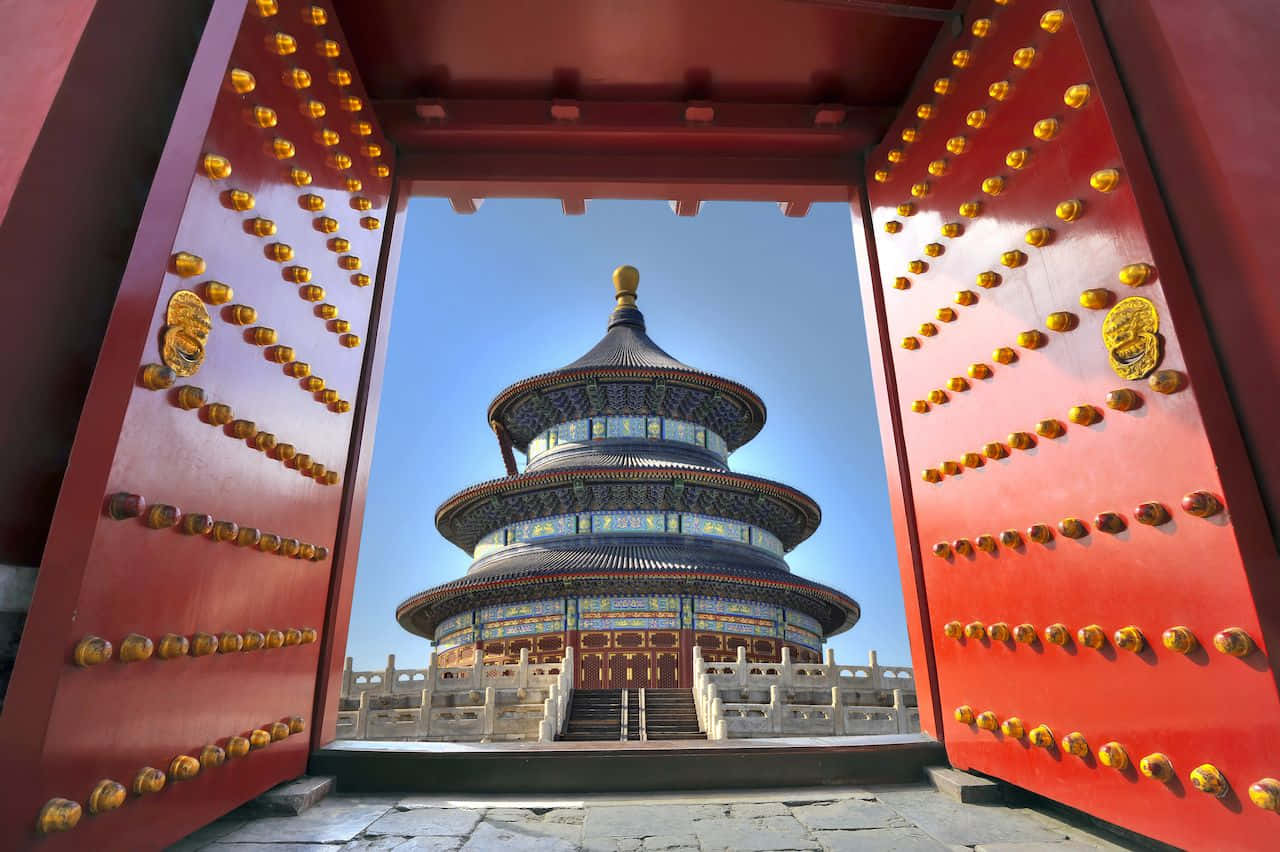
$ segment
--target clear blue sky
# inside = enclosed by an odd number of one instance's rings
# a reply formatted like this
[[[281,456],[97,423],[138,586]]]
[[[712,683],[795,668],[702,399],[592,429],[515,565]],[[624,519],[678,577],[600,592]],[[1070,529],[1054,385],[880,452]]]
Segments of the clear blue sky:
[[[505,474],[497,443],[485,420],[487,406],[498,391],[516,380],[561,366],[583,355],[604,333],[613,302],[611,270],[626,262],[640,268],[639,304],[654,342],[685,363],[741,382],[756,391],[768,406],[768,422],[756,439],[729,457],[732,469],[784,482],[814,497],[824,510],[818,532],[787,556],[793,572],[841,589],[861,602],[862,621],[830,642],[841,662],[862,663],[873,647],[884,664],[910,662],[847,205],[816,205],[805,219],[787,219],[770,203],[706,203],[697,217],[677,218],[664,202],[591,201],[585,216],[564,216],[557,200],[489,200],[474,216],[457,215],[443,199],[415,199],[409,207],[356,584],[348,651],[359,669],[381,667],[391,652],[401,667],[426,665],[430,643],[406,632],[393,620],[396,605],[423,589],[464,575],[470,558],[439,535],[432,520],[441,501],[469,485]]]

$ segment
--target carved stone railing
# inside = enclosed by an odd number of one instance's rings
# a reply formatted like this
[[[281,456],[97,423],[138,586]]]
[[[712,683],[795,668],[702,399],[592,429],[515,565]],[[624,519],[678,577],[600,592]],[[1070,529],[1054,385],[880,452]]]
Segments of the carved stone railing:
[[[783,648],[781,663],[748,663],[745,648],[738,648],[738,660],[732,663],[705,662],[698,648],[694,649],[694,696],[699,725],[710,739],[753,737],[850,735],[919,732],[919,717],[911,668],[879,665],[872,650],[868,666],[842,666],[835,664],[833,651],[828,650],[826,664],[795,664],[790,660],[790,649]]]
[[[477,665],[459,668],[395,669],[392,655],[384,672],[354,671],[349,657],[343,679],[344,689],[337,724],[337,737],[347,739],[479,741],[553,740],[563,729],[573,693],[573,650],[568,648],[564,662],[557,664],[529,664],[527,650],[521,652],[519,663],[506,665]]]

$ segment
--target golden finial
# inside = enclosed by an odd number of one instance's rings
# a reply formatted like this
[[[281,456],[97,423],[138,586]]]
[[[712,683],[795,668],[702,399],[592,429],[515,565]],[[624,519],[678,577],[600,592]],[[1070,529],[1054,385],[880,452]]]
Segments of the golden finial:
[[[618,308],[635,307],[636,301],[636,294],[639,278],[639,271],[634,266],[623,265],[616,268],[613,273],[613,280]]]

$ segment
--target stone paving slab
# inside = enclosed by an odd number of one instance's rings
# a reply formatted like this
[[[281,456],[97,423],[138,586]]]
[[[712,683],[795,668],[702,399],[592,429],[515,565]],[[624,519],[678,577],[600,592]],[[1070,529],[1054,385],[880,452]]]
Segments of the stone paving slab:
[[[874,828],[863,830],[818,830],[814,834],[826,852],[943,852],[949,848],[933,839],[916,827]]]
[[[209,826],[170,849],[182,852],[483,852],[490,850],[544,852],[761,852],[893,852],[1114,852],[1128,848],[1045,812],[1004,805],[960,804],[924,784],[867,788],[689,793],[657,796],[497,797],[491,801],[472,798],[331,796],[300,816],[247,819],[240,811]]]
[[[392,810],[379,818],[364,830],[368,836],[390,835],[410,837],[435,836],[450,836],[467,837],[476,827],[484,811],[453,808],[420,808],[406,811]]]
[[[485,821],[478,824],[466,844],[462,848],[463,852],[491,852],[498,849],[527,850],[531,852],[576,852],[580,848],[577,842],[549,835],[528,832],[528,824],[494,823]],[[557,827],[566,828],[562,824]]]
[[[1065,832],[1055,830],[1012,809],[1000,806],[963,804],[945,797],[934,790],[921,787],[897,787],[874,790],[881,801],[941,843],[964,846],[973,846],[980,843],[1013,842],[1058,842],[1068,839]]]
[[[695,823],[698,841],[703,852],[776,852],[796,850],[821,850],[820,845],[809,837],[804,827],[793,817],[789,815],[744,820],[727,818],[702,820]]]
[[[341,846],[342,852],[456,852],[465,838],[445,836],[407,837],[382,836],[373,838],[361,838]],[[237,847],[228,847],[224,852],[232,852]],[[337,847],[324,847],[332,852]]]
[[[909,823],[898,812],[879,802],[855,799],[836,802],[798,806],[791,809],[796,818],[811,830],[850,830],[905,827]]]
[[[224,844],[262,843],[267,844],[295,843],[333,844],[352,840],[380,817],[390,811],[395,803],[394,798],[332,796],[322,801],[300,816],[272,817],[252,820],[219,839]]]
[[[654,835],[695,834],[693,809],[688,806],[665,806],[661,808],[646,806],[625,805],[592,807],[587,810],[584,826],[584,839],[588,841],[624,838],[642,838]]]

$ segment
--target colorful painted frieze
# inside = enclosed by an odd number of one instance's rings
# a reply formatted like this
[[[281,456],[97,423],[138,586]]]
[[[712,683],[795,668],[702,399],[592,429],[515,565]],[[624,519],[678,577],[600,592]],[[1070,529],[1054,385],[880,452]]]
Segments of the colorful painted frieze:
[[[575,534],[577,530],[576,516],[570,515],[562,515],[521,522],[508,527],[508,543],[512,544],[541,539]]]
[[[583,616],[580,620],[580,630],[616,630],[631,629],[654,630],[679,628],[679,619],[673,615],[669,616],[648,615],[643,617],[639,616],[614,614]]]
[[[787,624],[784,629],[784,638],[788,641],[816,651],[821,651],[822,645],[821,637],[803,629]]]
[[[498,639],[546,633],[560,632],[564,630],[564,618],[561,616],[556,618],[531,619],[499,622],[484,625],[482,632],[482,639]]]
[[[592,513],[592,529],[593,533],[644,532],[665,532],[666,524],[664,513],[630,511],[626,512]]]
[[[750,544],[768,551],[779,557],[783,556],[784,550],[781,540],[775,535],[759,527],[752,526],[750,529]]]
[[[611,416],[607,418],[607,438],[627,438],[642,439],[646,437],[646,418],[640,417]]]
[[[778,631],[775,623],[761,620],[720,616],[702,615],[695,615],[694,622],[695,629],[714,632],[735,633],[774,638],[778,638]]]
[[[782,622],[782,608],[771,605],[756,602],[733,600],[715,597],[705,597],[699,596],[694,599],[695,612],[701,614],[745,616],[777,622]]]
[[[556,428],[557,444],[586,442],[589,438],[589,422],[586,418],[559,424]]]
[[[458,630],[446,635],[442,636],[436,640],[436,649],[437,653],[449,650],[464,645],[476,642],[476,633],[473,627],[468,627],[462,630]]]
[[[631,612],[646,611],[679,612],[680,598],[673,596],[633,596],[631,597],[582,597],[577,600],[581,613]]]
[[[822,634],[822,628],[820,623],[814,618],[808,615],[793,609],[785,609],[785,619],[787,624],[796,626],[810,633],[820,635]]]
[[[437,640],[444,636],[461,629],[471,627],[473,623],[473,611],[467,611],[453,616],[442,621],[437,627],[435,632],[435,636]]]
[[[560,598],[542,600],[492,606],[481,609],[478,613],[478,621],[483,624],[505,620],[525,618],[536,616],[548,616],[552,615],[563,616],[565,608],[565,598]]]
[[[507,531],[504,527],[480,539],[473,552],[474,559],[479,559],[506,546],[506,535]]]
[[[694,535],[711,537],[745,543],[750,543],[750,525],[735,521],[692,513],[683,513],[681,523],[683,532]]]
[[[697,427],[692,423],[668,418],[663,420],[662,427],[662,439],[692,444],[696,444],[696,433]]]

